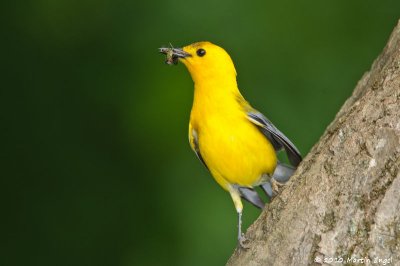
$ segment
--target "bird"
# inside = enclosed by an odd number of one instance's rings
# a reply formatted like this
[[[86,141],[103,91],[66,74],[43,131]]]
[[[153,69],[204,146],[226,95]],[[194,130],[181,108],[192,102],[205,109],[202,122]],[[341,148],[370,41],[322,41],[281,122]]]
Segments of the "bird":
[[[270,198],[276,195],[270,184],[273,179],[279,183],[286,183],[293,174],[296,168],[303,159],[297,147],[261,113],[252,107],[245,99],[239,90],[236,77],[237,73],[233,62],[230,56],[223,48],[208,41],[201,41],[179,48],[167,47],[159,48],[159,52],[166,55],[166,64],[172,64],[183,63],[189,72],[194,83],[194,95],[189,124],[189,142],[192,149],[220,186],[229,193],[233,201],[238,217],[238,230],[237,235],[239,247],[246,248],[246,239],[242,231],[242,215],[243,209],[242,198],[259,208],[264,208],[264,203],[255,189],[259,185]],[[280,162],[277,157],[277,153],[281,150],[285,151],[291,166]]]

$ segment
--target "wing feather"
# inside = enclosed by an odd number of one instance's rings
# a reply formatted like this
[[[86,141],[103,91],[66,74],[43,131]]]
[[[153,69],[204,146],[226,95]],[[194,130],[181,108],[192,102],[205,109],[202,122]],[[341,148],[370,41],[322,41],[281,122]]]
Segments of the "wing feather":
[[[255,110],[247,111],[247,118],[253,123],[258,126],[261,131],[267,138],[271,142],[277,152],[283,148],[285,150],[287,155],[290,162],[293,166],[297,166],[301,162],[302,158],[300,153],[293,143],[280,131],[261,113]]]

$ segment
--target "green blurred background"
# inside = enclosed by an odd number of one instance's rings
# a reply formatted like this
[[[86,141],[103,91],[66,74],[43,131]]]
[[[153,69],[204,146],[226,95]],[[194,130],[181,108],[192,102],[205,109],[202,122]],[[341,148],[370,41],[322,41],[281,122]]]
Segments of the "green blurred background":
[[[2,8],[1,119],[1,188],[1,234],[0,265],[223,265],[236,246],[236,214],[229,195],[220,189],[189,148],[187,137],[187,127],[194,85],[182,64],[172,68],[166,65],[157,48],[170,43],[179,46],[202,40],[209,40],[222,46],[231,54],[237,68],[239,85],[245,97],[291,138],[305,156],[321,135],[363,74],[382,50],[400,15],[400,1],[341,0],[331,1],[245,1],[239,2],[210,0],[191,2],[180,0],[154,1],[133,1],[117,0],[83,1],[65,0],[53,1],[35,0],[22,3],[9,2]],[[244,227],[249,226],[261,212],[246,203],[244,214]]]

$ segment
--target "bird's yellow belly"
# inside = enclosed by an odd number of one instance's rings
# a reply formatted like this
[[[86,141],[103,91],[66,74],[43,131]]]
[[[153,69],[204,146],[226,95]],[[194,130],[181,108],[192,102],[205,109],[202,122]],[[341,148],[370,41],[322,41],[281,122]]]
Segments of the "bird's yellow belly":
[[[263,174],[272,174],[276,166],[277,160],[274,148],[261,132],[249,121],[245,117],[231,120],[224,117],[220,119],[217,117],[207,120],[199,129],[199,146],[202,157],[216,180],[224,189],[228,189],[229,184],[236,184],[250,187],[258,183]]]

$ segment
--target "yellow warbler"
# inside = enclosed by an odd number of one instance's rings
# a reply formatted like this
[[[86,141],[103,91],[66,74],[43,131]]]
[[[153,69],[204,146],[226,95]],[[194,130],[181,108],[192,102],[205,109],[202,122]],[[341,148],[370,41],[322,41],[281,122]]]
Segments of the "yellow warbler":
[[[176,64],[178,60],[186,66],[194,82],[194,96],[189,125],[189,141],[192,149],[207,168],[220,186],[231,194],[238,216],[238,237],[239,243],[243,248],[245,239],[241,231],[241,219],[243,206],[240,198],[244,198],[259,208],[263,208],[264,203],[253,188],[260,185],[268,195],[272,198],[271,178],[282,183],[286,182],[293,173],[295,168],[301,162],[302,158],[298,150],[290,140],[281,132],[262,114],[250,106],[241,94],[238,88],[236,78],[236,70],[229,54],[222,48],[209,42],[197,42],[181,48],[160,48],[160,52],[167,55],[166,64]],[[276,152],[284,149],[290,161],[294,168],[278,162]]]

